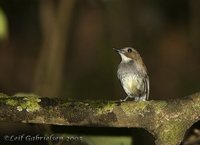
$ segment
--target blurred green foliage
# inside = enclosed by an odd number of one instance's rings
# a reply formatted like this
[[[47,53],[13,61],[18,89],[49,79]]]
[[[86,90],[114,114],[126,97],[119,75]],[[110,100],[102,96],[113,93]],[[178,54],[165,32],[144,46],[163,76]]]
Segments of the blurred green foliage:
[[[1,8],[0,9],[0,40],[5,39],[7,37],[8,33],[7,24],[7,20],[4,12],[3,12]]]
[[[121,137],[117,136],[116,137],[114,136],[109,136],[111,137],[107,136],[83,136],[83,140],[89,145],[103,145],[101,144],[106,145],[131,145],[132,140],[131,137],[119,136]]]

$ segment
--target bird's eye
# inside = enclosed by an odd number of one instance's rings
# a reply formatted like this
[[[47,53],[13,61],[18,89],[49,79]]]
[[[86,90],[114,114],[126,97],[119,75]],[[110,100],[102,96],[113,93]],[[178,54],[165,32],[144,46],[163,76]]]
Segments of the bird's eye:
[[[127,51],[130,53],[131,51],[132,53],[132,49],[130,47]]]

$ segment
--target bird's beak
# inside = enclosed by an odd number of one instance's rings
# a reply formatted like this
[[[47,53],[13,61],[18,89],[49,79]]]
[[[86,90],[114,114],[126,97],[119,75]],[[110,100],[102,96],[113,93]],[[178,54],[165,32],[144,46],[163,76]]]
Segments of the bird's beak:
[[[123,53],[123,51],[121,49],[117,48],[113,48],[113,50],[119,53]]]

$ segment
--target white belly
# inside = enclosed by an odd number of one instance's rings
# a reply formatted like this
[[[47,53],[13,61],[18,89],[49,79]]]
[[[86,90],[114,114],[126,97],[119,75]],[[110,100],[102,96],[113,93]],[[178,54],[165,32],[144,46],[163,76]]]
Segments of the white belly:
[[[129,75],[127,76],[122,78],[121,82],[125,91],[128,95],[135,94],[140,88],[140,84],[143,82],[139,81],[142,79],[137,79],[139,78],[135,75]]]

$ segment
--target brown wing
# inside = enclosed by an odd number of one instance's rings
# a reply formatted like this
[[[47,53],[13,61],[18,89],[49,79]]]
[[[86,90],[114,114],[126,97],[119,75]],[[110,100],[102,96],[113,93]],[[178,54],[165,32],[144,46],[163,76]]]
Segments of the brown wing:
[[[150,88],[149,78],[147,74],[144,79],[144,83],[145,89],[146,100],[150,99],[149,98]]]

